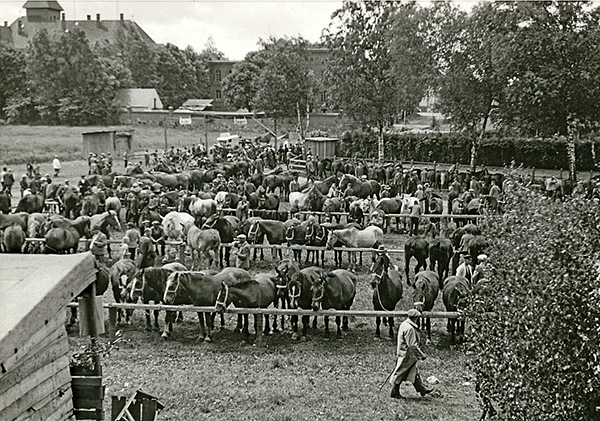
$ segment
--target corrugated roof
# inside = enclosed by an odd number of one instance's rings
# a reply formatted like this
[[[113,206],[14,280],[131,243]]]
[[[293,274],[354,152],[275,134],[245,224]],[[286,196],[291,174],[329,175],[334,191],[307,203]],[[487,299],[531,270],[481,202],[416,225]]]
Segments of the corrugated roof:
[[[40,1],[28,0],[23,6],[23,8],[28,9],[48,9],[62,11],[64,10],[60,4],[56,1]]]

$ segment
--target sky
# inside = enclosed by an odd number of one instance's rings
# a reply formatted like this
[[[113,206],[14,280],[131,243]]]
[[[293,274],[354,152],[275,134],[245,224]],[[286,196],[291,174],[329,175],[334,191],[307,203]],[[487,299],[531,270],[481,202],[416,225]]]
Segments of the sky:
[[[67,20],[85,20],[88,14],[95,20],[97,12],[101,14],[101,19],[112,20],[119,19],[119,14],[123,13],[125,19],[136,21],[154,41],[161,44],[171,43],[183,49],[189,45],[199,52],[204,48],[208,39],[212,37],[217,48],[231,60],[242,60],[248,52],[258,50],[257,42],[270,36],[280,37],[300,35],[311,42],[318,42],[322,30],[328,26],[332,12],[342,6],[342,0],[277,0],[266,1],[248,0],[178,0],[174,1],[142,0],[120,0],[98,1],[83,0],[73,1],[58,0],[65,12]],[[22,7],[26,0],[0,0],[0,22],[8,21],[9,25],[19,17],[25,15],[25,11]]]

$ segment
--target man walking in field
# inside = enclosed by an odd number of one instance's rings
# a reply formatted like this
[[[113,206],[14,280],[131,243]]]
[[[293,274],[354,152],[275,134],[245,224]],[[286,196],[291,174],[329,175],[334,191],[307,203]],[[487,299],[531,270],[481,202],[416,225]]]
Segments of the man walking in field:
[[[57,154],[56,156],[55,154],[52,164],[54,171],[54,176],[57,177],[59,176],[59,173],[61,169],[61,164]]]
[[[399,388],[402,382],[407,381],[412,383],[418,393],[423,397],[435,390],[435,389],[426,387],[422,381],[417,365],[418,361],[427,359],[419,347],[420,337],[419,329],[417,326],[417,319],[423,315],[417,310],[411,308],[408,312],[408,318],[402,322],[398,330],[397,345],[397,364],[390,378],[390,382],[392,385],[391,397],[395,399],[402,398]]]

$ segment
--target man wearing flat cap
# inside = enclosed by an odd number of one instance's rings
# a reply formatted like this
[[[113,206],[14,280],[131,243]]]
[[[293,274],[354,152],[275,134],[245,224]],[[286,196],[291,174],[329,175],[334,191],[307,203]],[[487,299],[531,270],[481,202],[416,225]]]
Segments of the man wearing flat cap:
[[[250,251],[250,247],[246,240],[246,234],[239,234],[234,241],[231,253],[235,255],[235,262],[237,268],[249,270]]]
[[[421,314],[417,309],[410,309],[408,312],[408,318],[402,322],[398,330],[397,347],[397,364],[390,378],[390,383],[392,384],[391,397],[397,399],[401,399],[400,390],[400,386],[402,382],[407,381],[412,383],[418,393],[423,397],[432,392],[435,389],[426,387],[422,381],[417,365],[418,360],[425,360],[426,357],[419,347],[420,335],[419,329],[417,325],[417,321]]]

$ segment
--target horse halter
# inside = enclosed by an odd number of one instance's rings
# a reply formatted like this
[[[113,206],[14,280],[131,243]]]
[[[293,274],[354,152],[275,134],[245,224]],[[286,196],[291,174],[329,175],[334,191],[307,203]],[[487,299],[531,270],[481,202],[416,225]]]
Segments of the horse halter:
[[[249,230],[248,233],[248,240],[254,241],[256,238],[258,234],[259,228],[258,222],[255,222],[255,223],[251,225]],[[254,230],[252,229],[255,228]]]
[[[286,231],[286,237],[285,237],[287,241],[290,241],[294,239],[295,233],[295,226],[290,226]],[[291,235],[288,235],[289,232],[291,232]]]
[[[290,304],[294,306],[295,307],[297,307],[297,300],[301,295],[302,291],[302,287],[298,282],[298,293],[296,294],[294,293],[296,289],[296,285],[293,285],[290,289],[288,286],[288,296],[290,299]]]
[[[181,284],[180,280],[179,279],[179,274],[176,274],[173,279],[172,281],[168,281],[166,286],[165,291],[163,298],[163,300],[166,304],[168,295],[170,292],[173,296],[173,301],[174,301]],[[175,284],[175,288],[172,289],[173,284]]]
[[[223,300],[218,300],[221,296],[223,289],[223,288],[220,289],[215,302],[215,308],[222,306],[223,310],[223,312],[227,305],[228,294],[229,292],[229,287],[224,283],[222,283],[222,287],[223,285],[225,292],[224,296],[225,295]]]
[[[135,300],[135,294],[138,294],[143,295],[143,292],[145,288],[145,271],[142,271],[141,278],[141,282],[136,275],[134,278],[132,282],[132,286],[130,296],[131,300]],[[136,286],[139,282],[140,286],[138,289]]]

